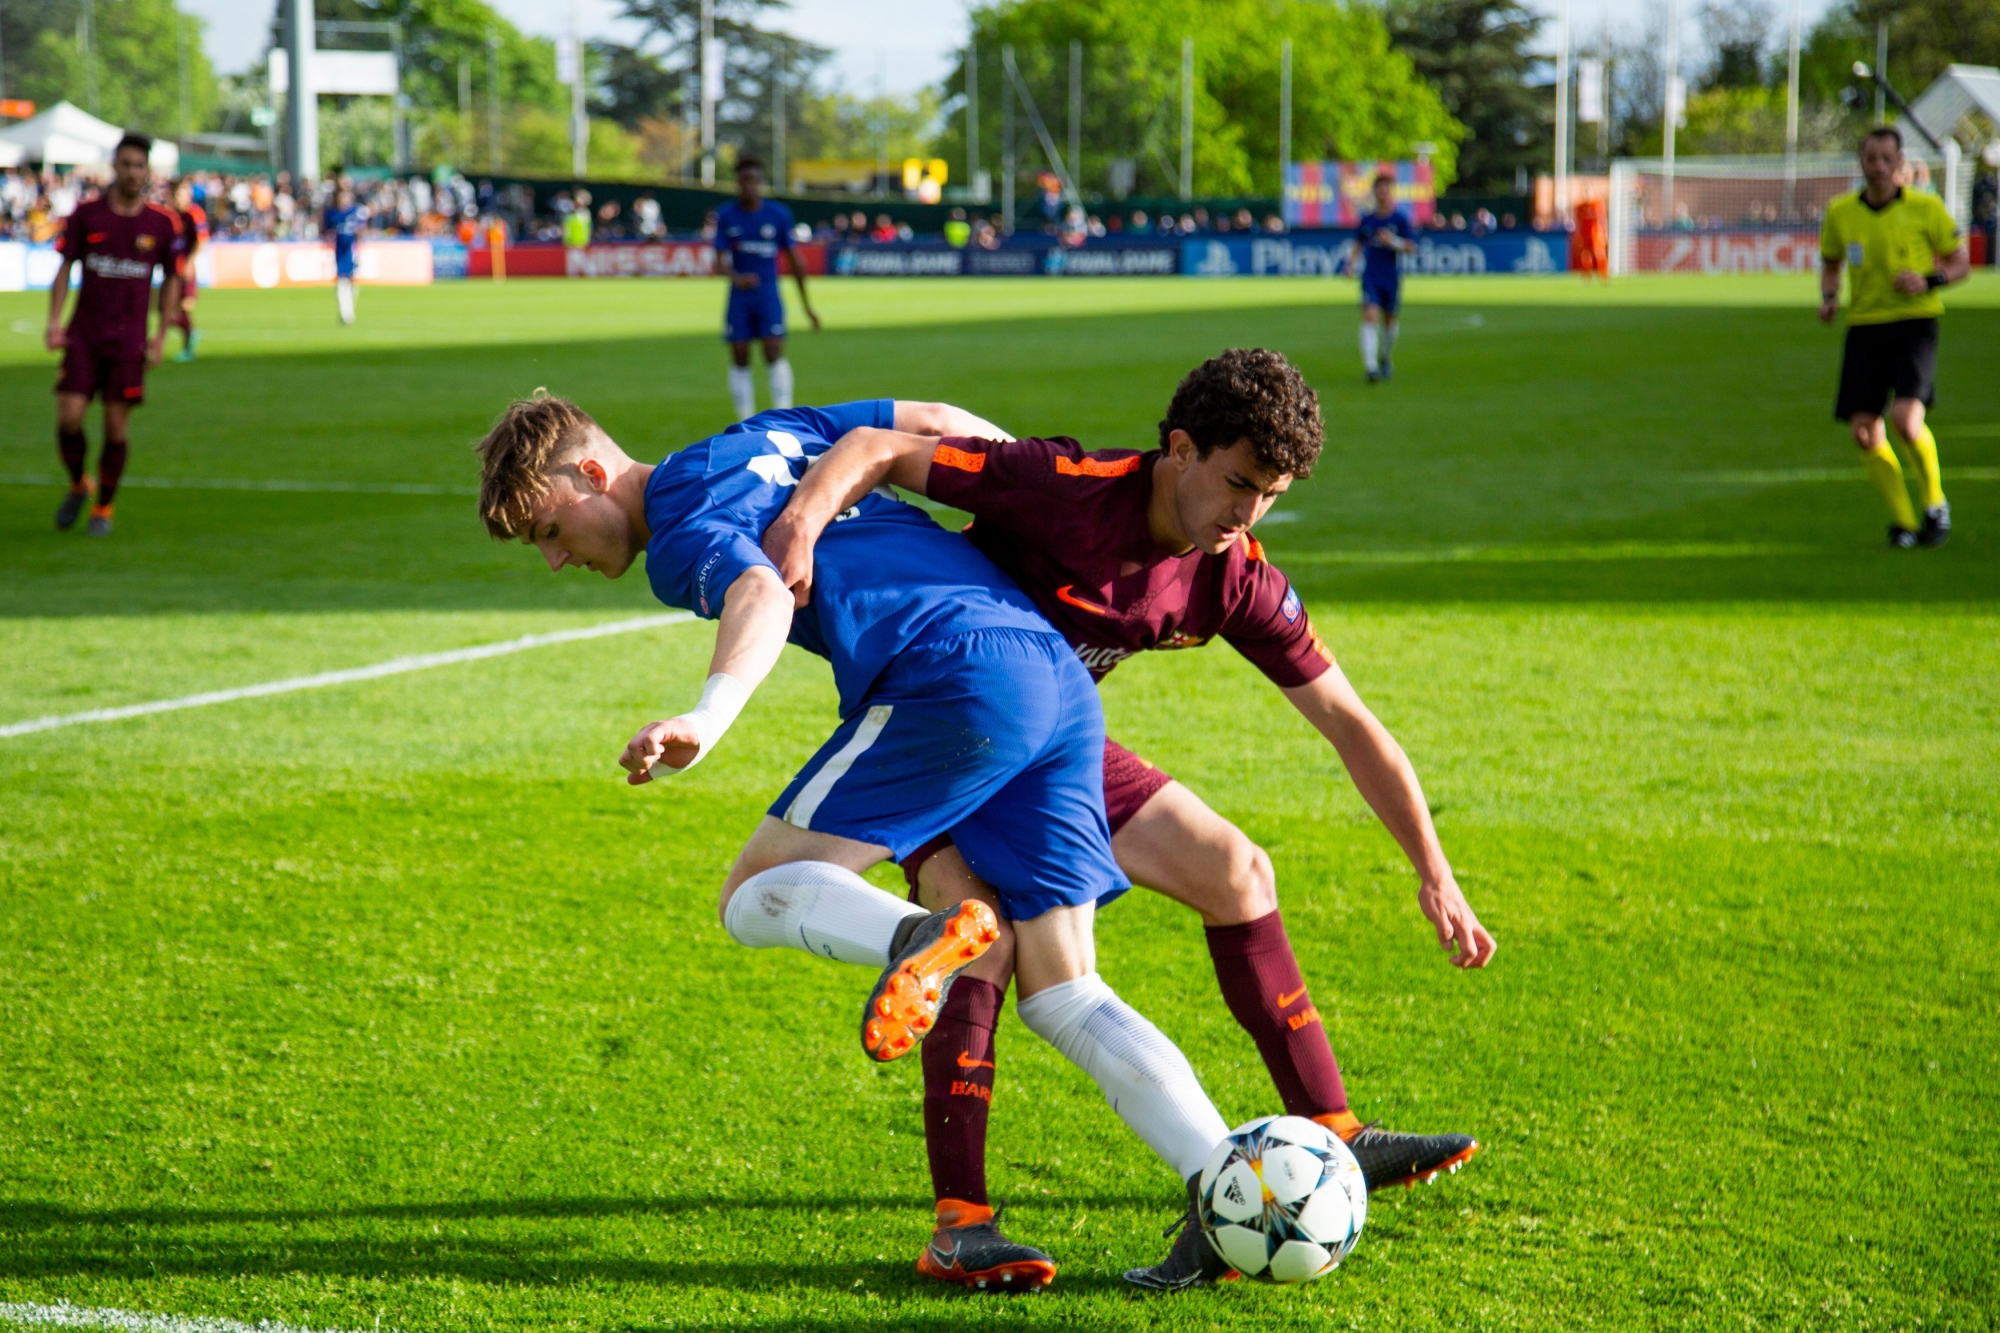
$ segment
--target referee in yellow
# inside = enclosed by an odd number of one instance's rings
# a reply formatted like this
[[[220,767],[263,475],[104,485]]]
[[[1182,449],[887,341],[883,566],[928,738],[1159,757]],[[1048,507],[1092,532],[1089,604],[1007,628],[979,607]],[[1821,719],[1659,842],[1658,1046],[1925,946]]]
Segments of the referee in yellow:
[[[1870,477],[1887,501],[1892,515],[1888,544],[1896,548],[1943,545],[1951,530],[1950,508],[1943,494],[1936,441],[1924,418],[1933,401],[1939,318],[1944,310],[1940,289],[1967,276],[1970,266],[1967,246],[1938,196],[1906,190],[1902,185],[1905,163],[1901,133],[1892,126],[1873,128],[1861,141],[1859,157],[1866,188],[1834,199],[1826,211],[1821,240],[1821,323],[1830,324],[1838,313],[1841,267],[1850,269],[1849,315],[1835,416],[1849,425]],[[1919,523],[1883,423],[1884,398],[1890,398],[1887,416],[1918,466],[1925,513]]]

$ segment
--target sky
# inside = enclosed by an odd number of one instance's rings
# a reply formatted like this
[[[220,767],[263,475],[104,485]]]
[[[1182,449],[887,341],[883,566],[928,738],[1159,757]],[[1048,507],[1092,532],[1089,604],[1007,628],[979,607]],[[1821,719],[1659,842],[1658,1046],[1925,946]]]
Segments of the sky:
[[[968,30],[966,0],[791,0],[790,9],[776,16],[776,25],[836,52],[831,71],[851,92],[903,94],[940,82]],[[263,53],[274,0],[180,0],[184,8],[208,20],[207,48],[218,72],[239,73]],[[1663,0],[1567,0],[1577,44],[1599,35],[1608,19],[1613,30],[1636,31]],[[571,13],[569,0],[493,0],[498,10],[529,34],[554,35],[567,29]],[[637,28],[618,20],[618,0],[576,0],[584,35],[632,40]],[[1798,0],[1803,26],[1810,27],[1835,0]],[[1697,0],[1682,0],[1684,40],[1691,40]],[[1531,6],[1554,17],[1565,0],[1529,0]],[[1783,25],[1792,0],[1769,0]]]

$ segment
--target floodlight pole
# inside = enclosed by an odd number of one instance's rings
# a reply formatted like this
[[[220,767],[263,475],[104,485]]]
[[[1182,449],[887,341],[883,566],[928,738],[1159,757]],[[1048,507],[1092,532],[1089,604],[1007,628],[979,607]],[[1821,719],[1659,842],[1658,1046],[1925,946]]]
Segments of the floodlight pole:
[[[1184,201],[1191,200],[1193,195],[1193,92],[1194,40],[1190,37],[1183,40],[1182,48],[1180,197]]]
[[[1074,189],[1081,190],[1073,184],[1081,180],[1080,152],[1082,109],[1082,43],[1074,38],[1070,44],[1070,86],[1068,140],[1068,170]]]
[[[1557,222],[1561,223],[1568,210],[1568,151],[1569,139],[1568,116],[1570,52],[1569,0],[1562,0],[1558,16],[1555,92],[1554,146],[1555,158],[1553,183],[1554,187],[1553,204]]]
[[[412,156],[407,109],[407,100],[403,78],[403,32],[400,20],[390,23],[392,53],[396,74],[396,85],[392,100],[392,152],[395,170],[400,172],[408,169]]]
[[[1667,71],[1663,99],[1663,207],[1661,225],[1667,227],[1673,226],[1675,150],[1680,94],[1678,67],[1679,51],[1679,0],[1669,0]]]
[[[1877,83],[1874,111],[1874,125],[1880,126],[1886,123],[1885,91],[1887,86],[1885,77],[1888,49],[1887,18],[1878,18],[1876,50],[1876,58],[1873,68]]]
[[[965,67],[967,98],[966,121],[967,145],[967,188],[976,191],[979,169],[978,47],[975,42],[968,42]]]
[[[177,105],[179,129],[179,140],[184,144],[188,134],[190,117],[188,52],[185,36],[185,16],[176,8],[175,13],[175,24],[178,88]]]
[[[317,179],[320,173],[316,94],[311,79],[315,40],[315,17],[313,0],[287,0],[289,87],[287,102],[287,165],[291,172],[295,190],[302,188],[304,181]]]
[[[1788,222],[1794,217],[1797,165],[1801,20],[1799,0],[1792,0],[1788,48],[1784,192],[1782,213]]]
[[[773,189],[781,192],[787,188],[786,165],[786,135],[784,71],[782,58],[774,58],[773,159],[772,163]]]
[[[501,111],[499,91],[499,63],[500,39],[497,30],[489,30],[487,41],[489,171],[498,174],[502,168]]]
[[[715,69],[714,0],[701,0],[700,17],[700,69],[701,159],[701,183],[706,188],[713,188],[715,181],[715,107],[714,88],[719,79]]]
[[[587,173],[588,125],[586,102],[586,53],[580,30],[580,5],[578,0],[572,0],[571,13],[570,39],[573,58],[571,101],[572,175],[581,180]]]
[[[1291,153],[1292,113],[1292,43],[1288,37],[1281,42],[1280,112],[1278,154],[1279,158],[1279,191],[1281,199],[1287,184]]]
[[[1009,78],[1002,78],[1002,144],[1003,160],[1002,205],[1004,231],[1010,235],[1015,229],[1015,181],[1016,167],[1015,154],[1013,81]],[[1010,65],[1012,60],[1012,45],[1002,45],[1003,66]]]

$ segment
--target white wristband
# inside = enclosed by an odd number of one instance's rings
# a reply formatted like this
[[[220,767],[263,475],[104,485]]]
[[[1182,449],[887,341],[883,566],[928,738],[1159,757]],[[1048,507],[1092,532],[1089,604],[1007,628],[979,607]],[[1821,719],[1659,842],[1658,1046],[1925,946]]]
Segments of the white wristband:
[[[648,772],[655,779],[687,773],[707,755],[740,714],[751,696],[751,689],[737,678],[726,673],[715,673],[707,679],[699,701],[694,708],[679,716],[679,720],[687,722],[695,732],[700,744],[696,757],[683,767],[677,769],[663,763],[655,763]]]

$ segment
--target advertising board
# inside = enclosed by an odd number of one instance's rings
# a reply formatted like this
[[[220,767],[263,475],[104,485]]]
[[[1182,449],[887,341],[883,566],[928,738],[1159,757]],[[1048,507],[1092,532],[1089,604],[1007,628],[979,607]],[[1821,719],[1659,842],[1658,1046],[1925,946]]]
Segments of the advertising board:
[[[1817,270],[1819,262],[1819,235],[1816,230],[1643,231],[1633,238],[1633,272],[1722,274],[1749,273],[1806,274]]]
[[[1348,277],[1347,254],[1352,233],[1323,231],[1278,236],[1189,238],[1182,242],[1181,272],[1196,277],[1253,276]],[[1564,234],[1516,231],[1476,236],[1455,232],[1425,234],[1418,239],[1416,253],[1400,257],[1399,268],[1404,274],[1433,276],[1496,273],[1555,273],[1567,270],[1567,238]]]
[[[267,242],[223,242],[211,242],[196,255],[197,279],[201,286],[217,288],[264,288],[331,285],[336,278],[333,247],[328,243],[303,241]],[[360,282],[378,285],[429,285],[433,279],[433,251],[428,240],[384,240],[362,240],[356,247],[357,275]]]

